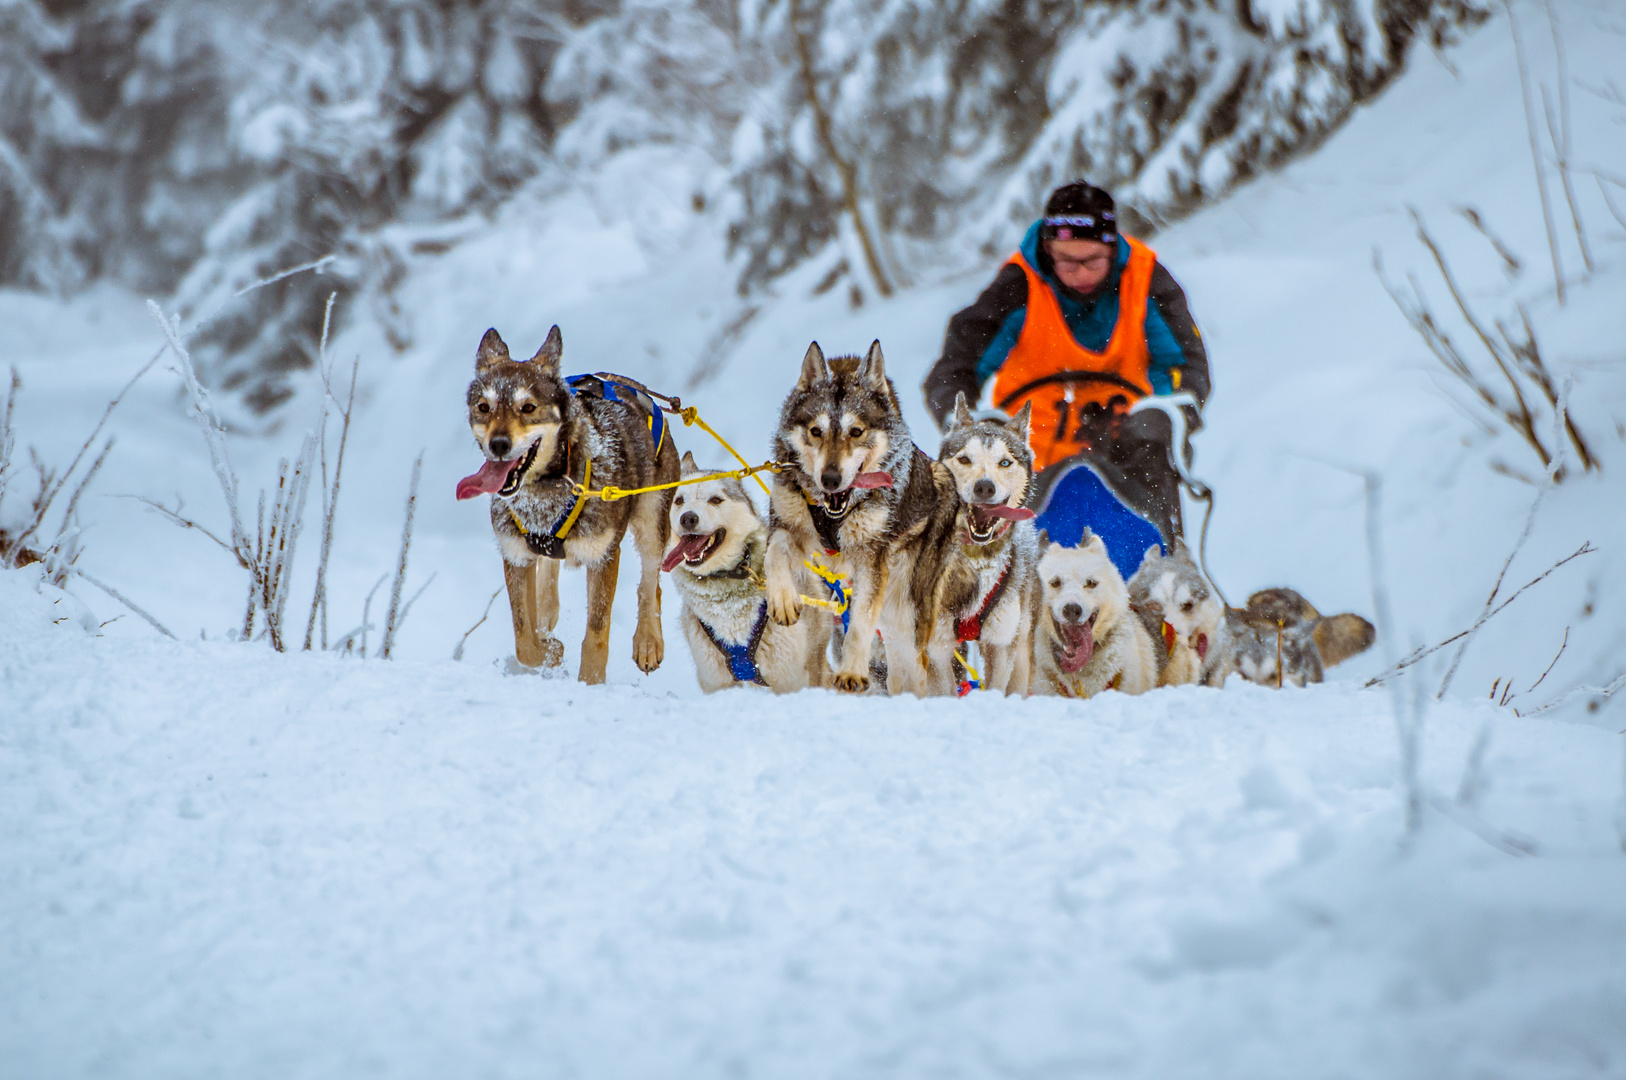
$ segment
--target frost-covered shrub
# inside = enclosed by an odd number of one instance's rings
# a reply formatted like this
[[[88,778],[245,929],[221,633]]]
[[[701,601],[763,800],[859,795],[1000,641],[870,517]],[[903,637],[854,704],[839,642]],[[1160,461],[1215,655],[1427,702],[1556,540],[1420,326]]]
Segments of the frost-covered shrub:
[[[212,0],[94,0],[76,5],[10,0],[0,4],[0,165],[0,283],[67,292],[103,276],[145,291],[175,292],[184,315],[220,314],[202,332],[195,351],[208,376],[265,409],[284,397],[286,373],[311,363],[327,294],[365,286],[399,344],[409,332],[387,299],[400,262],[376,234],[384,223],[440,219],[492,205],[542,165],[554,124],[539,91],[560,36],[545,7],[513,0],[461,4],[431,0],[283,0],[221,4]],[[298,275],[227,305],[236,290],[277,270],[334,254],[327,276]]]

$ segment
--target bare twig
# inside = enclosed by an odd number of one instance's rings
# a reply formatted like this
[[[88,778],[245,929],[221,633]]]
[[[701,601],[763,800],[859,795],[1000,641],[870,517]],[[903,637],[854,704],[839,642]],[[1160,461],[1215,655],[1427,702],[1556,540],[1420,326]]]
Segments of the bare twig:
[[[12,551],[20,550],[27,539],[39,529],[52,503],[97,439],[114,411],[128,392],[142,376],[156,364],[168,346],[157,351],[126,383],[108,403],[102,415],[82,444],[68,468],[62,472],[48,492],[42,493],[42,500],[37,503],[34,516],[13,541]],[[13,392],[8,398],[6,432],[10,432],[10,411],[14,403],[15,389],[21,384],[16,382],[14,370]]]
[[[430,586],[438,575],[438,571],[432,573],[429,577],[402,606],[396,625],[397,632],[401,626],[403,626],[409,614],[416,602]]]
[[[111,435],[104,444],[103,448],[72,493],[63,515],[62,525],[57,538],[50,544],[50,549],[56,549],[63,541],[64,537],[72,527],[72,523],[76,517],[78,505],[83,493],[99,472],[116,441]]]
[[[1527,689],[1526,693],[1533,692],[1545,679],[1556,665],[1567,647],[1568,636],[1570,628],[1566,626],[1564,631],[1563,638],[1559,649],[1550,663],[1539,678]]]
[[[368,640],[368,634],[371,628],[370,617],[370,605],[377,591],[390,576],[387,572],[382,574],[365,598],[362,623],[359,629],[360,637],[360,655],[364,660],[367,656]],[[346,637],[353,638],[356,634],[353,632]]]
[[[327,650],[327,573],[333,540],[336,509],[342,478],[342,469],[352,415],[359,368],[359,354],[352,368],[352,376],[345,405],[340,412],[341,419],[340,434],[331,486],[326,483],[326,401],[334,398],[324,373],[324,400],[322,436],[322,453],[324,482],[323,499],[323,534],[314,592],[305,636],[304,649],[310,650],[319,608],[321,621],[321,649]]]
[[[282,270],[268,277],[257,280],[235,291],[233,297],[240,297],[250,292],[275,283],[299,273],[312,270],[319,272],[338,257],[331,254],[312,261]]]
[[[1595,269],[1584,227],[1575,197],[1571,178],[1572,144],[1568,85],[1569,79],[1566,52],[1552,0],[1546,0],[1546,8],[1556,53],[1559,108],[1559,120],[1555,125],[1552,107],[1545,86],[1541,88],[1544,110],[1550,139],[1555,151],[1555,160],[1561,183],[1570,211],[1584,265],[1589,274]]]
[[[1522,261],[1493,233],[1476,208],[1469,206],[1458,206],[1458,211],[1490,244],[1504,263],[1504,270],[1510,278],[1517,277],[1522,269]]]
[[[1510,0],[1501,0],[1508,19],[1514,47],[1522,98],[1527,124],[1527,131],[1545,227],[1548,239],[1558,300],[1561,306],[1566,302],[1565,285],[1545,173],[1542,167],[1533,102],[1522,40]]]
[[[13,364],[10,369],[10,376],[3,410],[0,410],[0,501],[3,501],[9,478],[15,441],[15,434],[12,422],[16,400],[21,387],[20,373]]]
[[[1605,701],[1626,686],[1626,672],[1604,686],[1583,685],[1572,688],[1546,704],[1522,714],[1526,716],[1533,716],[1556,708],[1579,696],[1593,696]]]
[[[1472,627],[1425,648],[1416,649],[1397,663],[1392,664],[1383,672],[1369,679],[1362,687],[1367,688],[1386,682],[1396,675],[1438,651],[1466,637],[1485,622],[1497,615],[1527,590],[1542,581],[1556,570],[1574,559],[1598,551],[1586,541],[1579,549],[1555,563],[1540,575],[1530,581],[1510,595]]]
[[[155,301],[148,300],[149,310],[162,329],[171,348],[179,359],[181,372],[230,515],[232,545],[244,563],[254,563],[252,546],[243,525],[238,502],[237,478],[230,464],[218,418],[210,406],[188,351],[181,339],[177,318],[173,323]]]
[[[219,546],[245,569],[253,570],[252,566],[242,561],[240,554],[231,545],[204,526],[195,521],[180,514],[178,510],[173,511],[162,504],[143,496],[122,495],[114,497],[136,499],[163,516],[173,524],[186,529],[196,530]]]
[[[175,635],[166,628],[147,612],[124,596],[115,589],[76,567],[68,567],[66,572],[73,576],[82,579],[120,603],[169,638],[175,639]]]
[[[1601,194],[1611,214],[1622,227],[1626,229],[1626,213],[1617,208],[1609,192],[1604,178],[1594,174],[1594,178],[1598,185]]]
[[[453,652],[451,657],[452,661],[461,661],[462,659],[467,640],[488,618],[493,604],[503,590],[500,585],[493,593],[486,606],[479,620],[465,632]]]
[[[406,572],[423,456],[421,452],[414,465],[405,514],[400,551],[385,626],[381,654],[384,659],[390,658],[398,623],[402,592]]]

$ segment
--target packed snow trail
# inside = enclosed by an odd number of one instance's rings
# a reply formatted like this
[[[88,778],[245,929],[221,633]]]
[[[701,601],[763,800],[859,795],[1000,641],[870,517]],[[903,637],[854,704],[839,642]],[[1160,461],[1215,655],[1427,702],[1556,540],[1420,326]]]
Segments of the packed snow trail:
[[[0,734],[0,1001],[0,1056],[6,1077],[170,1076],[879,1077],[1584,1077],[1626,1072],[1626,866],[1610,819],[1621,794],[1620,740],[1596,729],[1451,703],[1430,714],[1423,763],[1432,790],[1453,796],[1479,727],[1490,725],[1483,819],[1537,844],[1539,858],[1513,858],[1432,813],[1421,836],[1404,846],[1388,695],[1329,685],[1302,691],[1181,689],[1085,702],[854,699],[819,690],[780,699],[743,689],[693,703],[632,688],[506,677],[474,664],[345,661],[234,646],[91,637],[21,570],[0,577],[0,680],[8,698]]]

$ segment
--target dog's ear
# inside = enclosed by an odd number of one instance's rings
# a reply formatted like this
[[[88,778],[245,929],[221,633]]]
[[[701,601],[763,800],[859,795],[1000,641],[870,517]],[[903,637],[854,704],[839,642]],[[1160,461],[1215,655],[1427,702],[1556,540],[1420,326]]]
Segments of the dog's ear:
[[[483,336],[477,350],[475,367],[477,371],[483,371],[499,363],[507,362],[511,359],[507,345],[494,328],[489,328]]]
[[[698,471],[698,467],[693,456],[692,451],[685,451],[680,461],[680,469],[686,471]]]
[[[1190,560],[1191,556],[1190,551],[1183,538],[1177,536],[1173,541],[1170,554]]]
[[[1143,557],[1143,561],[1140,565],[1140,570],[1145,570],[1148,566],[1153,565],[1160,561],[1162,557],[1162,550],[1160,544],[1154,543],[1148,547]]]
[[[562,355],[562,336],[558,326],[554,325],[550,330],[545,341],[534,356],[528,362],[550,370],[556,374],[559,368]]]
[[[972,426],[975,422],[963,391],[958,391],[956,395],[953,409],[948,427],[949,431]]]
[[[1032,399],[1029,398],[1015,416],[1007,422],[1007,428],[1019,435],[1021,441],[1024,445],[1029,442],[1032,408]]]
[[[796,388],[803,391],[815,383],[829,378],[829,370],[823,353],[817,341],[812,341],[804,355],[800,377]]]
[[[857,368],[859,381],[873,389],[880,390],[886,386],[886,377],[881,346],[878,339],[873,341],[868,352]]]
[[[1047,529],[1040,529],[1038,535],[1038,540],[1040,545],[1041,551],[1049,547],[1051,543]]]

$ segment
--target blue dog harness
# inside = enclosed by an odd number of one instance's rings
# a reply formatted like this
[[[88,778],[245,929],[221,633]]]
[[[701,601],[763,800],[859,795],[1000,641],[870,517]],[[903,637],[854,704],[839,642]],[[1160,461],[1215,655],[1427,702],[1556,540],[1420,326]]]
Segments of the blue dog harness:
[[[748,640],[742,644],[728,644],[721,640],[711,627],[703,620],[697,619],[699,625],[713,645],[722,653],[729,665],[732,676],[736,682],[768,686],[759,671],[756,661],[756,656],[767,622],[767,604],[764,600],[759,602],[759,610]]]
[[[655,450],[659,452],[666,430],[666,423],[663,411],[646,390],[608,372],[590,375],[586,374],[566,377],[565,381],[570,392],[574,395],[586,393],[608,400],[632,405],[647,414],[647,425]]]
[[[574,396],[584,394],[632,405],[646,413],[648,427],[657,456],[666,433],[666,423],[663,411],[646,391],[607,373],[566,377],[567,390]],[[565,557],[564,539],[581,513],[586,496],[579,495],[546,533],[534,533],[527,531],[517,515],[510,511],[515,524],[532,552],[543,557],[560,560]],[[585,460],[585,472],[581,487],[590,488],[592,463],[589,455]]]

